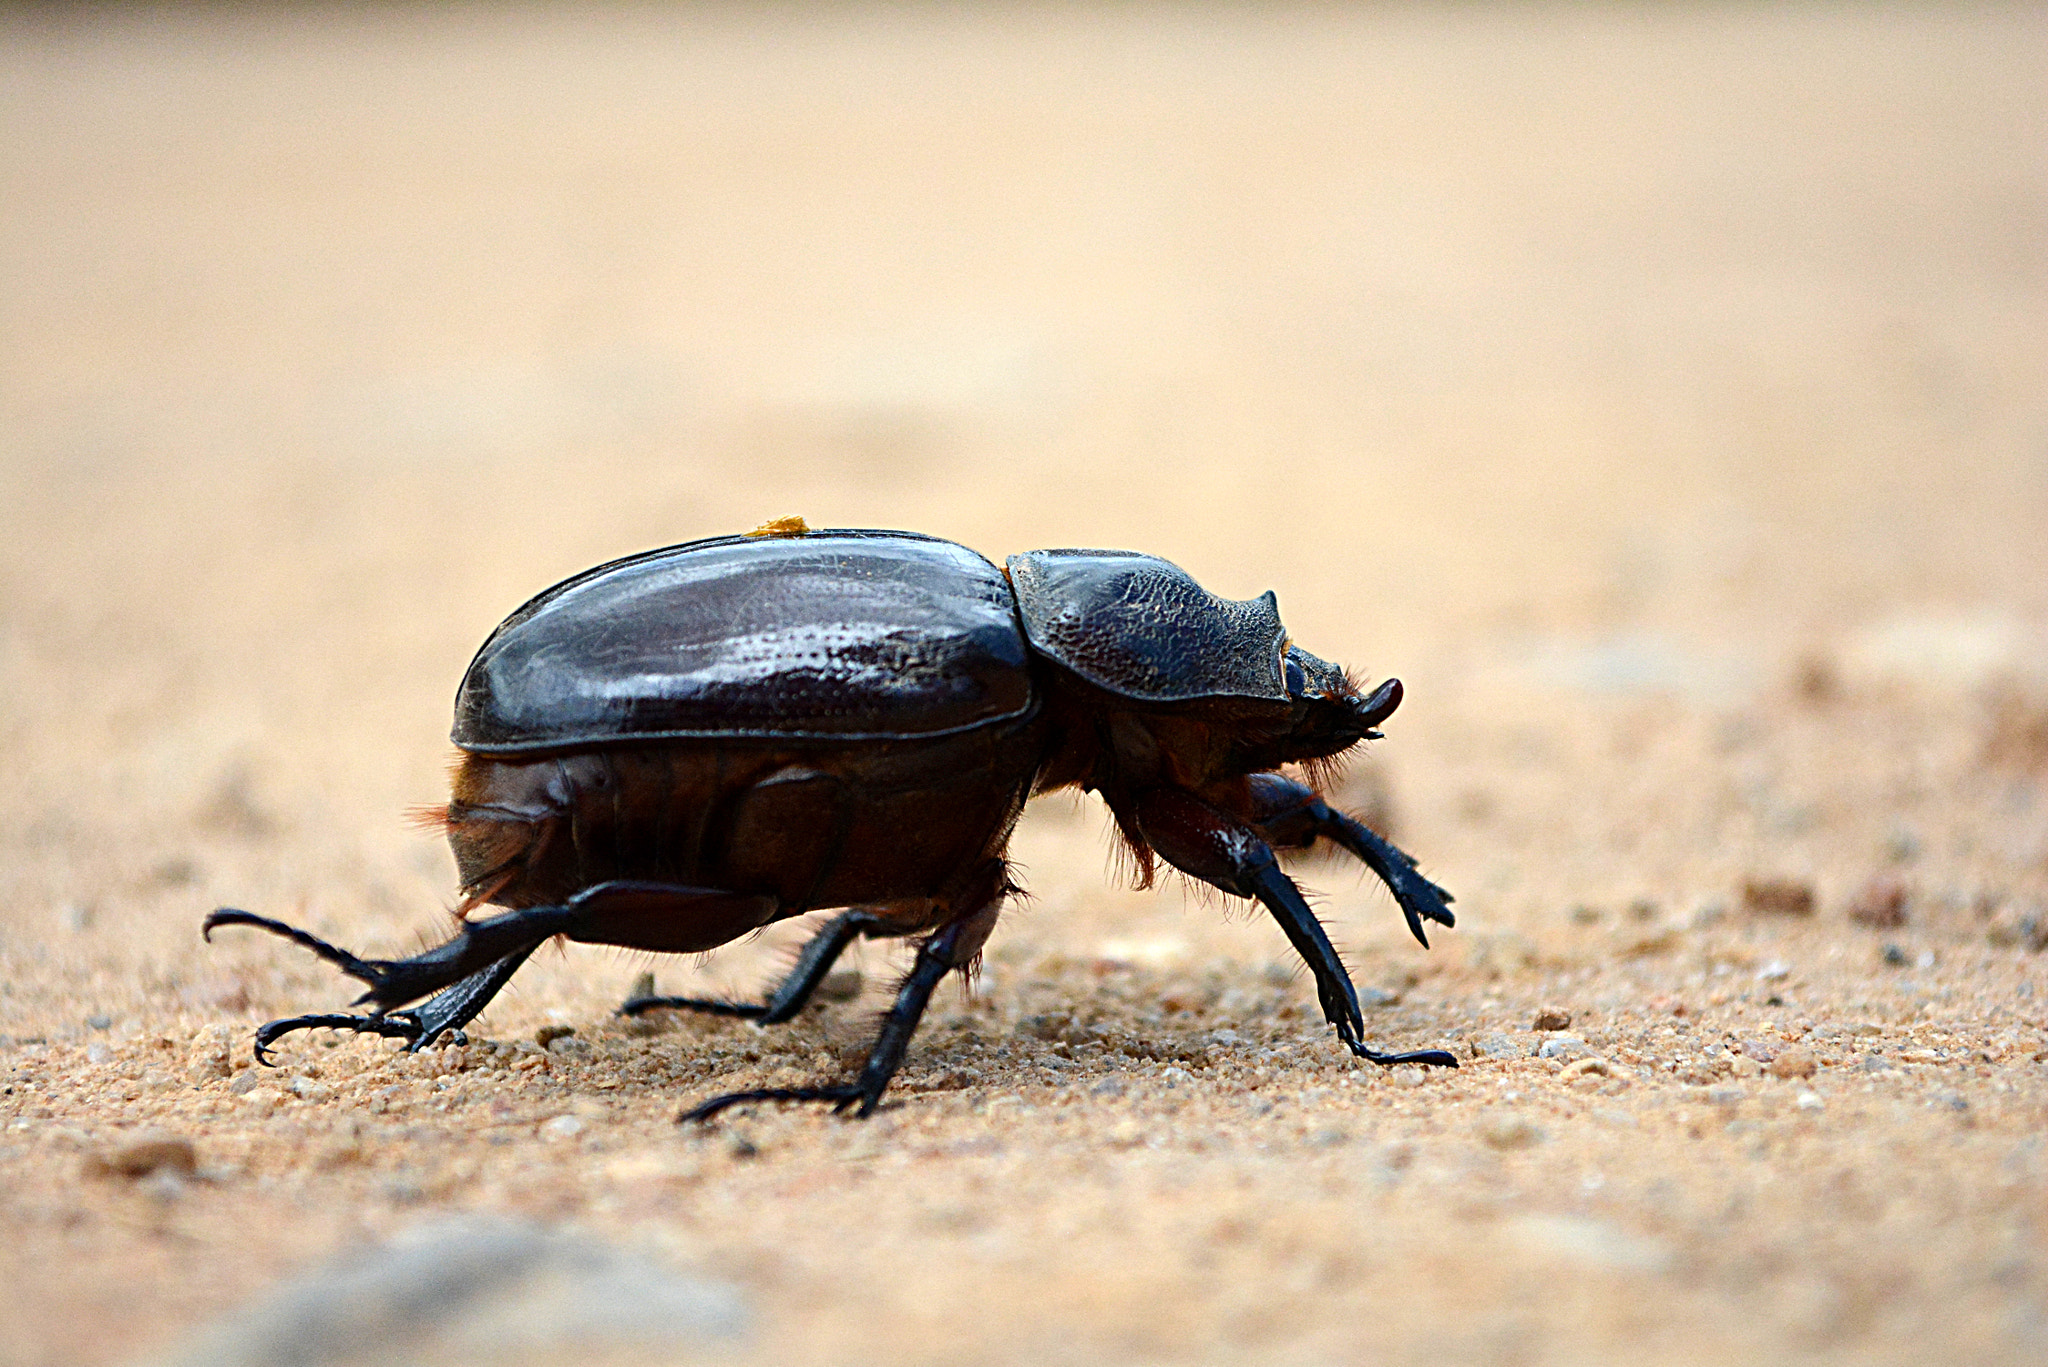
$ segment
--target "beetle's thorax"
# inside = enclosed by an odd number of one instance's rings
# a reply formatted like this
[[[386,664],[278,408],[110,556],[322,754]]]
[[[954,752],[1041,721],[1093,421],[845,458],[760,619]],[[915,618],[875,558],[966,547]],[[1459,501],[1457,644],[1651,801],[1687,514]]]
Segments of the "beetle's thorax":
[[[1327,761],[1352,747],[1366,734],[1353,709],[1337,700],[1309,699],[1282,704],[1252,699],[1224,698],[1166,705],[1142,703],[1112,695],[1062,673],[1046,688],[1050,749],[1037,786],[1040,792],[1072,785],[1100,793],[1114,806],[1123,797],[1163,786],[1201,793],[1236,789],[1247,775],[1294,763]]]

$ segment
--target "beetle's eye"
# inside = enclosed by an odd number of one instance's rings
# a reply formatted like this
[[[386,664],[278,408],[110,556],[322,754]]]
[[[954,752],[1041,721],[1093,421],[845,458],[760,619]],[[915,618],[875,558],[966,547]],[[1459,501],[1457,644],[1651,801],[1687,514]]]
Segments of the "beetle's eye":
[[[1286,660],[1284,665],[1285,683],[1289,695],[1294,698],[1301,698],[1307,690],[1308,684],[1305,673],[1299,664],[1291,657]]]

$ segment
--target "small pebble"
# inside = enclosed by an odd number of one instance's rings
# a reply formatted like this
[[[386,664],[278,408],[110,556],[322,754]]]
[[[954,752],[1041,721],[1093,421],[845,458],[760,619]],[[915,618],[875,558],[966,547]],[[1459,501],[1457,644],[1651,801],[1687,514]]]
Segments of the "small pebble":
[[[1544,1135],[1541,1129],[1525,1117],[1517,1113],[1507,1112],[1489,1115],[1482,1120],[1480,1128],[1481,1138],[1488,1146],[1501,1150],[1513,1150],[1531,1147],[1542,1142]]]
[[[1559,1031],[1568,1028],[1572,1022],[1572,1017],[1569,1012],[1553,1007],[1545,1007],[1536,1014],[1532,1028],[1539,1031]]]
[[[2023,947],[2036,954],[2048,949],[2048,912],[2035,905],[2000,910],[1986,932],[1988,942],[1999,948]]]
[[[1799,1047],[1791,1047],[1777,1054],[1769,1063],[1768,1070],[1772,1076],[1784,1079],[1812,1077],[1816,1070],[1816,1060],[1809,1050]],[[1803,1092],[1801,1097],[1813,1094]]]
[[[1787,978],[1791,971],[1789,965],[1784,961],[1775,959],[1768,962],[1757,972],[1756,977],[1758,981],[1777,981]]]
[[[1753,913],[1787,916],[1807,917],[1813,915],[1816,899],[1815,890],[1810,882],[1792,879],[1752,878],[1745,881],[1742,891],[1742,900],[1745,909]]]
[[[1818,1094],[1810,1090],[1806,1090],[1799,1093],[1794,1104],[1802,1111],[1817,1112],[1825,1109],[1825,1103]]]
[[[1590,1046],[1580,1037],[1567,1034],[1554,1034],[1543,1041],[1536,1052],[1539,1058],[1569,1061],[1586,1057],[1592,1053]]]
[[[560,1115],[542,1124],[539,1133],[542,1138],[551,1142],[572,1139],[581,1134],[586,1127],[585,1122],[575,1115]]]
[[[179,1177],[190,1177],[196,1170],[196,1149],[190,1140],[166,1131],[154,1130],[138,1134],[102,1151],[89,1160],[92,1170],[101,1175],[137,1179],[163,1171]]]
[[[543,1048],[548,1048],[557,1040],[573,1037],[576,1033],[573,1027],[553,1023],[543,1025],[537,1028],[534,1035],[535,1043]]]
[[[1568,1080],[1589,1076],[1608,1077],[1611,1071],[1606,1061],[1597,1057],[1588,1057],[1579,1059],[1567,1065],[1562,1071],[1561,1076]]]
[[[1906,923],[1907,890],[1902,880],[1896,878],[1880,877],[1867,882],[1851,903],[1848,913],[1850,919],[1859,924],[1875,928],[1896,928]]]

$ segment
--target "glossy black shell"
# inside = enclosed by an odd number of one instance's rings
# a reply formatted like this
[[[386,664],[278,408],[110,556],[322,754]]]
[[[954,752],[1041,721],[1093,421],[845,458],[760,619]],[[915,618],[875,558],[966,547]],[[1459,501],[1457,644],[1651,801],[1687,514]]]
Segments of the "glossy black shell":
[[[1281,657],[1286,639],[1273,592],[1242,602],[1212,595],[1179,567],[1158,557],[1114,550],[1039,550],[1011,557],[1006,563],[1030,647],[1103,690],[1142,702],[1167,703],[1224,696],[1288,702]]]
[[[746,738],[847,741],[935,736],[1020,718],[1035,706],[1026,648],[1009,585],[995,565],[960,545],[906,532],[822,531],[791,538],[727,536],[651,551],[599,566],[542,592],[509,617],[480,648],[458,691],[452,739],[466,752],[510,754],[672,738]]]

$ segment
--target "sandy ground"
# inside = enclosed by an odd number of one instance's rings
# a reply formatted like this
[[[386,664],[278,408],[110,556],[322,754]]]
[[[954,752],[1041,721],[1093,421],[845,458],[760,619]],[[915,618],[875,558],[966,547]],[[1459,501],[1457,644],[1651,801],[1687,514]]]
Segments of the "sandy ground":
[[[151,1360],[226,1315],[246,1361],[569,1361],[627,1354],[723,1362],[2042,1362],[2048,1352],[2048,22],[2034,9],[1659,6],[801,13],[797,9],[178,15],[9,10],[0,20],[0,1052],[0,1360],[37,1365]],[[450,694],[476,642],[527,594],[596,560],[791,514],[821,525],[914,527],[999,555],[1044,544],[1142,547],[1237,597],[1270,588],[1310,649],[1408,685],[1408,703],[1346,783],[1459,898],[1460,923],[1425,954],[1353,867],[1302,866],[1391,1046],[1457,1049],[1457,1073],[1375,1072],[1338,1051],[1277,928],[1215,898],[1118,886],[1100,813],[1062,798],[1033,809],[1016,846],[1034,897],[1003,922],[974,996],[942,991],[886,1112],[865,1125],[764,1108],[705,1134],[672,1125],[679,1103],[731,1088],[837,1075],[862,1050],[901,958],[861,950],[863,992],[774,1031],[703,1021],[624,1029],[608,1011],[650,967],[667,990],[758,991],[803,927],[694,962],[576,947],[540,955],[482,1020],[471,1047],[403,1059],[378,1042],[295,1036],[274,1073],[248,1062],[258,1022],[345,1003],[346,984],[281,941],[196,932],[221,902],[300,919],[366,953],[400,953],[443,934],[452,864],[402,813],[440,798]],[[558,1303],[609,1304],[573,1278],[484,1305],[439,1287],[416,1323],[388,1286],[351,1312],[294,1300],[269,1348],[242,1308],[351,1250],[481,1229],[482,1259],[561,1239],[726,1307],[649,1325],[641,1294],[565,1328]]]

